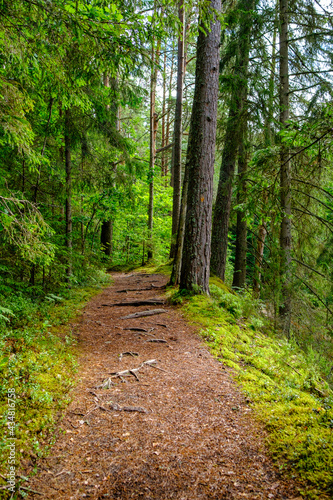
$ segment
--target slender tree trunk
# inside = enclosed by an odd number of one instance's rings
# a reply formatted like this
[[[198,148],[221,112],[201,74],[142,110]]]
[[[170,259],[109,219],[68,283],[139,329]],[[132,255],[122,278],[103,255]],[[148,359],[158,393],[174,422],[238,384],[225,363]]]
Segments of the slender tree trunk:
[[[280,315],[283,331],[289,336],[290,331],[291,311],[291,292],[290,288],[291,276],[291,245],[292,241],[291,228],[291,167],[288,148],[282,144],[281,149],[280,184],[280,195],[282,218],[280,233],[281,265],[280,269],[282,286],[282,303],[280,309]],[[280,102],[280,123],[282,129],[287,127],[287,122],[289,118],[289,79],[288,56],[288,0],[280,0],[280,90],[279,94]]]
[[[179,223],[175,251],[175,255],[173,263],[172,271],[169,284],[174,286],[179,284],[180,280],[182,260],[183,249],[184,241],[185,225],[187,208],[188,184],[188,166],[186,163],[185,170],[184,180],[183,184]]]
[[[191,120],[187,157],[187,165],[189,176],[187,207],[180,284],[180,288],[189,291],[209,293],[210,258],[211,244],[211,225],[214,165],[217,117],[217,108],[219,81],[219,53],[221,28],[219,20],[215,19],[211,21],[211,30],[206,33],[202,23],[198,38],[194,97]],[[221,0],[211,0],[210,9],[221,12]]]
[[[166,145],[169,144],[170,138],[171,117],[170,112],[170,103],[172,96],[172,84],[174,68],[174,57],[172,57],[170,73],[169,78],[169,84],[168,105],[168,112],[166,116],[166,134],[165,139]],[[165,174],[167,177],[168,171],[168,164],[166,164],[166,170]],[[174,41],[173,39],[172,46],[172,54],[174,50]],[[172,174],[171,176],[170,183],[172,187]],[[168,181],[166,179],[166,186],[168,185]]]
[[[153,226],[154,204],[154,173],[156,149],[156,139],[158,119],[155,109],[156,100],[157,68],[160,50],[160,41],[157,42],[157,46],[155,49],[155,44],[153,39],[152,50],[151,84],[150,91],[150,148],[149,171],[149,193],[148,216],[148,251],[147,253],[148,261],[153,258]]]
[[[113,220],[109,219],[110,220],[104,221],[102,222],[101,231],[101,245],[104,252],[106,256],[110,257],[112,255],[113,227]]]
[[[113,249],[113,228],[114,222],[112,218],[110,218],[101,222],[101,244],[102,250],[106,257],[111,257]],[[111,79],[110,83],[110,78],[106,73],[104,76],[104,85],[109,88],[112,86],[114,93],[113,106],[107,105],[107,111],[112,111],[112,115],[111,119],[114,120],[115,127],[117,132],[120,132],[120,108],[118,104],[117,89],[118,83],[116,78]],[[114,171],[116,171],[116,167],[114,167]]]
[[[165,139],[166,137],[166,67],[167,69],[166,63],[167,55],[165,51],[164,55],[163,68],[163,84],[162,107],[162,113],[161,133],[162,135],[161,146],[163,149],[166,145]],[[163,151],[161,157],[161,175],[165,177],[167,170],[167,159],[165,151]]]
[[[253,284],[253,290],[255,298],[259,298],[260,294],[260,290],[261,272],[264,252],[265,242],[266,237],[267,233],[267,223],[263,220],[259,227],[257,241],[257,246],[255,258],[255,272]]]
[[[252,26],[251,14],[249,15],[254,6],[254,0],[241,0],[238,5],[244,12],[239,34],[238,53],[236,59],[236,65],[234,78],[236,82],[232,94],[222,157],[222,163],[221,167],[216,201],[215,206],[212,230],[212,252],[211,261],[212,271],[223,280],[225,279],[225,274],[227,258],[229,222],[231,206],[232,187],[233,183],[236,160],[241,140],[244,123],[243,111],[247,93],[247,78],[250,44],[250,38]]]
[[[234,267],[233,282],[232,286],[235,288],[244,288],[246,280],[246,265],[247,243],[247,221],[244,219],[245,215],[244,211],[238,211],[237,214],[236,239],[235,265]],[[237,205],[243,204],[246,200],[246,183],[247,161],[247,152],[244,138],[245,132],[239,148],[238,166],[239,186],[237,196]]]
[[[278,0],[276,8],[274,32],[273,31],[272,54],[272,58],[269,85],[269,97],[267,115],[265,127],[265,140],[267,147],[271,146],[273,142],[272,125],[274,117],[274,106],[275,84],[276,54],[277,27],[278,23],[279,0]],[[254,297],[259,298],[260,294],[260,289],[261,273],[264,251],[266,235],[267,235],[267,223],[264,217],[258,229],[257,246],[255,260],[255,264],[253,284],[253,289]],[[263,195],[263,207],[267,206],[268,196],[267,190],[265,191]]]
[[[174,258],[175,254],[177,233],[179,224],[181,193],[182,141],[182,121],[183,99],[183,89],[185,69],[185,53],[184,49],[185,45],[185,24],[183,0],[180,0],[179,7],[179,21],[181,28],[181,32],[178,39],[178,45],[177,90],[174,129],[174,142],[172,154],[172,163],[171,167],[173,179],[173,201],[172,224],[172,233],[170,253],[170,258]]]
[[[66,198],[65,205],[66,227],[66,236],[67,258],[67,268],[66,272],[67,276],[67,282],[69,282],[72,274],[72,204],[71,200],[72,194],[71,161],[71,142],[70,135],[71,121],[70,110],[66,108],[65,113],[65,158],[66,180]]]

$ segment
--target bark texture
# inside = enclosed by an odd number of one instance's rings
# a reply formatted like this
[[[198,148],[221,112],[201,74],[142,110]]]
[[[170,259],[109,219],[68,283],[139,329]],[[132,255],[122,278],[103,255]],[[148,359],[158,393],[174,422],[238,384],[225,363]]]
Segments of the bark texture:
[[[174,258],[176,249],[176,241],[178,229],[180,213],[181,195],[181,170],[182,148],[182,121],[183,99],[183,90],[185,67],[185,22],[184,15],[183,0],[181,0],[179,6],[179,20],[181,28],[181,32],[178,40],[177,85],[177,91],[175,112],[174,133],[174,143],[172,155],[172,166],[171,166],[173,178],[173,201],[172,224],[172,236],[170,252],[170,258]]]
[[[212,272],[224,280],[227,260],[228,236],[232,189],[236,160],[242,136],[242,128],[244,125],[243,112],[247,94],[247,76],[249,59],[250,41],[250,37],[252,29],[252,22],[249,13],[254,7],[254,0],[248,1],[242,0],[239,4],[241,9],[244,11],[243,18],[239,33],[238,53],[236,59],[234,76],[235,80],[234,87],[231,98],[229,114],[223,151],[217,196],[215,206],[212,231],[212,251],[211,262]]]
[[[186,165],[183,185],[179,222],[176,243],[175,250],[175,254],[172,271],[170,279],[170,285],[178,285],[180,281],[183,248],[184,242],[185,225],[187,208],[188,182],[188,166]]]
[[[160,39],[157,43],[157,47],[155,47],[155,43],[153,39],[151,56],[152,55],[151,79],[150,92],[150,149],[149,172],[149,192],[148,215],[148,250],[147,254],[148,260],[151,260],[153,256],[153,226],[154,204],[154,174],[156,150],[156,140],[158,120],[157,114],[155,110],[156,98],[156,88],[159,56],[160,52]]]
[[[197,49],[197,56],[194,97],[187,155],[187,165],[189,176],[188,194],[181,276],[180,283],[180,289],[208,293],[209,287],[211,235],[212,197],[215,150],[219,70],[219,52],[221,27],[219,20],[215,19],[211,24],[211,30],[205,34],[202,22],[198,38]],[[210,8],[221,12],[221,0],[211,0]]]
[[[111,78],[106,73],[104,76],[104,85],[109,88],[111,87],[113,90],[113,105],[106,105],[107,112],[111,112],[111,119],[115,125],[116,132],[120,132],[120,108],[117,94],[118,90],[118,82],[117,78]],[[108,258],[112,255],[113,245],[113,219],[111,218],[102,222],[101,229],[101,246],[104,253]],[[113,172],[116,173],[116,166],[113,167]],[[112,184],[114,188],[114,181]]]
[[[280,195],[282,218],[280,232],[281,263],[280,267],[282,290],[282,303],[280,309],[280,316],[283,330],[288,336],[290,331],[291,311],[291,292],[290,288],[291,274],[291,244],[292,240],[291,229],[291,166],[289,158],[289,150],[282,143],[281,152],[280,181]],[[289,116],[289,79],[288,56],[288,0],[280,0],[280,77],[280,90],[279,94],[280,100],[280,123],[282,129],[286,127]]]

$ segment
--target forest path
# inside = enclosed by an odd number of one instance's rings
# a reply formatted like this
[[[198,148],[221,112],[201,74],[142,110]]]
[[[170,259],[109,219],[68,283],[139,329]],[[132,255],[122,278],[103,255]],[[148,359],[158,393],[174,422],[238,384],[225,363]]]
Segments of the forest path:
[[[74,326],[81,350],[80,373],[81,381],[72,393],[73,400],[67,409],[61,427],[65,433],[60,435],[49,456],[38,461],[38,475],[29,481],[29,487],[41,494],[29,494],[28,498],[59,499],[73,500],[86,498],[99,499],[189,500],[294,499],[298,496],[294,483],[283,480],[265,453],[262,432],[251,415],[252,411],[230,377],[227,369],[210,355],[195,331],[195,327],[188,325],[175,307],[166,305],[132,306],[110,306],[117,302],[141,299],[163,298],[163,290],[156,288],[166,284],[166,276],[138,274],[114,274],[115,283],[93,299],[86,307],[79,323]],[[125,377],[126,383],[114,377],[110,389],[96,388],[114,372],[140,367],[140,371]],[[132,319],[121,319],[126,315],[140,311],[157,308],[166,310],[162,314]],[[124,355],[120,362],[119,355],[125,352],[136,352],[138,356]],[[156,367],[141,364],[153,359],[157,361]],[[127,329],[132,327],[148,330],[144,333]],[[148,342],[154,339],[165,339],[166,343]]]

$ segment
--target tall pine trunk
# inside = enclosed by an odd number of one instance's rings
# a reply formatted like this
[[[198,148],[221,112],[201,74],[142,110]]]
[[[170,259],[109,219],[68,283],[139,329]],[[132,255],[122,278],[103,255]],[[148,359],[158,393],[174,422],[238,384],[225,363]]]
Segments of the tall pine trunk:
[[[254,6],[254,0],[240,0],[239,4],[239,8],[244,12],[241,17],[241,24],[239,32],[239,41],[237,50],[234,76],[235,80],[234,87],[231,98],[230,107],[225,138],[217,195],[214,212],[212,231],[212,252],[211,261],[212,271],[223,280],[225,279],[225,274],[227,258],[229,222],[230,217],[232,189],[237,155],[240,145],[242,137],[242,127],[244,127],[243,113],[247,92],[247,76],[249,59],[250,41],[250,37],[252,29],[252,20],[250,12]]]
[[[178,231],[180,212],[181,190],[181,169],[182,147],[182,121],[183,99],[183,90],[185,67],[185,24],[183,0],[180,0],[179,7],[179,21],[181,28],[181,32],[178,39],[177,84],[177,91],[175,112],[174,133],[174,143],[172,155],[172,161],[173,195],[172,228],[172,235],[170,253],[170,258],[174,258],[175,256],[177,232]]]
[[[153,227],[154,205],[154,174],[156,150],[156,140],[158,120],[155,108],[156,102],[156,90],[159,54],[160,52],[160,39],[157,43],[156,48],[154,39],[153,39],[151,55],[152,55],[151,70],[150,95],[150,147],[149,170],[148,174],[149,178],[149,191],[148,214],[148,249],[147,253],[148,261],[153,258]]]
[[[288,336],[290,332],[291,310],[291,292],[290,288],[291,276],[291,245],[292,241],[291,228],[291,167],[288,148],[283,144],[281,145],[280,186],[280,198],[282,217],[280,232],[280,249],[281,253],[280,270],[282,293],[282,303],[280,309],[280,317],[283,330]],[[288,0],[280,0],[280,86],[279,98],[280,104],[280,121],[281,129],[286,128],[289,117],[289,76],[288,53]]]
[[[180,288],[190,291],[208,293],[209,289],[211,238],[211,225],[214,165],[217,117],[217,105],[219,85],[219,52],[221,27],[219,20],[215,19],[211,23],[211,30],[206,33],[202,21],[200,28],[197,45],[197,54],[194,97],[191,120],[187,156],[187,165],[189,177],[187,207],[180,284]],[[221,0],[211,0],[210,5],[211,10],[221,11]]]
[[[267,110],[267,114],[265,122],[265,142],[267,147],[273,146],[274,138],[272,131],[272,126],[274,119],[274,109],[275,87],[276,54],[276,46],[277,32],[279,8],[279,3],[277,1],[275,17],[275,22],[272,45],[272,57],[269,82],[269,97]],[[253,280],[253,289],[254,297],[259,298],[260,295],[263,258],[267,233],[267,222],[264,216],[258,230],[257,243],[255,257],[255,264]],[[262,206],[266,208],[268,200],[268,194],[266,189],[263,194]]]
[[[114,123],[117,132],[120,132],[120,118],[119,120],[120,111],[117,93],[118,89],[118,85],[117,78],[112,78],[110,83],[110,78],[108,75],[104,75],[104,85],[109,88],[111,85],[114,92],[112,107],[108,104],[106,108],[108,113],[111,108],[111,118]],[[102,221],[101,228],[101,247],[106,257],[111,257],[113,248],[113,226],[114,222],[112,218]],[[112,171],[116,171],[116,167],[114,167]]]

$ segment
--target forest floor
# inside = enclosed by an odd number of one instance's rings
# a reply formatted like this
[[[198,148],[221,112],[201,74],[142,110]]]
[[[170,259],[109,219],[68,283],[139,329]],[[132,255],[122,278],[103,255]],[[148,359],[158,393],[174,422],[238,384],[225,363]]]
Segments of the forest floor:
[[[162,288],[168,279],[163,275],[127,274],[113,274],[114,284],[92,299],[73,328],[78,341],[80,356],[79,382],[72,394],[72,400],[60,425],[56,442],[48,456],[37,461],[37,474],[24,484],[30,492],[27,498],[60,499],[126,499],[183,500],[300,499],[297,483],[282,477],[270,459],[264,444],[265,434],[253,415],[251,408],[231,378],[229,369],[212,357],[200,338],[195,326],[187,324],[178,308],[165,304],[134,306],[113,306],[124,301],[154,299],[165,299]],[[161,314],[124,320],[125,315],[156,308],[165,310]],[[113,373],[141,367],[139,371],[124,375],[123,380]],[[110,388],[97,388],[111,376]],[[154,359],[154,364],[143,364]]]

